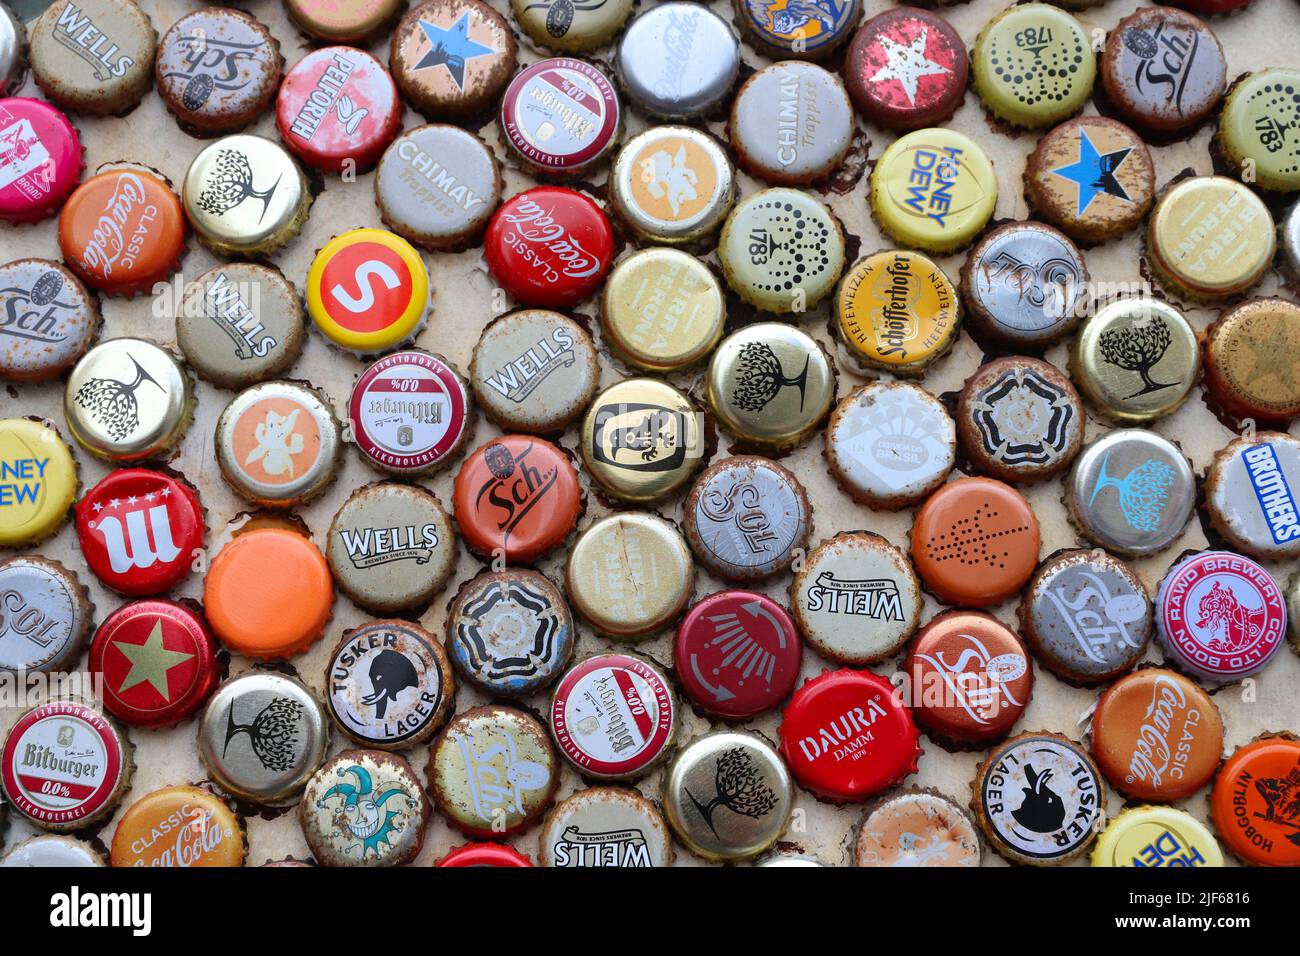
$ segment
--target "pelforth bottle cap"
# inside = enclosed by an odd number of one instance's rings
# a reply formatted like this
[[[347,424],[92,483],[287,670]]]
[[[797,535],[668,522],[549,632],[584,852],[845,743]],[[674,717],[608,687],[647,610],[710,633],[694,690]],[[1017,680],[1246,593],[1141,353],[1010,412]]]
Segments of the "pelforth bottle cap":
[[[617,33],[632,11],[634,4],[633,0],[603,0],[598,4],[582,3],[576,4],[568,0],[511,0],[515,20],[532,41],[551,50],[570,52],[593,51],[607,44]]]
[[[558,57],[539,61],[521,70],[510,83],[501,99],[500,124],[504,140],[516,157],[529,169],[543,176],[570,177],[587,172],[606,157],[616,144],[622,125],[622,114],[617,92],[606,74],[586,61],[565,57]]]
[[[3,172],[3,183],[0,187],[0,219],[18,223],[35,222],[54,214],[77,185],[84,168],[83,148],[78,132],[65,115],[55,107],[39,100],[28,98],[0,98],[0,129],[14,143],[0,167]],[[5,24],[5,8],[0,7],[0,32]]]
[[[643,249],[620,261],[614,268],[602,294],[600,317],[604,340],[626,363],[648,371],[674,371],[702,361],[713,349],[723,334],[727,311],[721,285],[708,266],[695,257],[674,249]]]
[[[7,671],[65,671],[79,658],[89,632],[94,610],[87,590],[74,572],[55,560],[35,555],[9,557],[0,562],[0,595],[6,595],[4,626],[0,631],[0,669]]]
[[[354,442],[366,461],[385,472],[405,476],[425,475],[448,465],[460,452],[473,430],[473,408],[469,387],[461,375],[440,356],[417,350],[404,350],[381,358],[368,367],[354,384],[347,408]]]
[[[293,23],[316,39],[333,43],[356,43],[365,41],[378,35],[403,11],[403,0],[284,0],[284,7]]]
[[[626,28],[616,50],[615,65],[620,86],[637,106],[653,116],[668,119],[689,119],[714,113],[727,98],[738,75],[741,58],[739,42],[728,22],[705,6],[684,2],[663,2],[643,10]]]
[[[739,164],[757,178],[776,184],[805,184],[824,178],[841,164],[851,145],[855,127],[852,105],[839,76],[814,64],[791,60],[761,68],[743,83],[732,102],[728,133]]]
[[[47,97],[69,110],[100,115],[121,115],[139,103],[149,88],[152,79],[157,33],[148,15],[132,0],[81,0],[77,3],[52,3],[31,27],[29,56],[34,77]]]
[[[482,115],[495,104],[516,69],[517,43],[505,17],[480,0],[429,0],[407,11],[392,34],[389,61],[401,93],[416,109],[432,118],[468,118]]]
[[[115,867],[235,867],[243,865],[247,850],[247,841],[243,821],[224,800],[205,789],[192,786],[171,786],[149,793],[128,807],[117,824],[110,851],[110,864]]]
[[[1228,849],[1241,861],[1254,866],[1300,866],[1300,847],[1291,839],[1295,831],[1289,803],[1278,809],[1283,794],[1291,794],[1300,773],[1300,740],[1290,733],[1264,735],[1238,749],[1224,762],[1217,775],[1210,800],[1211,818],[1218,835]]]
[[[854,864],[860,867],[979,867],[983,850],[977,832],[965,809],[941,794],[926,790],[912,789],[883,800],[872,809],[862,823],[853,848]]]
[[[1209,829],[1189,813],[1169,807],[1141,806],[1126,809],[1113,819],[1102,832],[1091,855],[1091,865],[1095,867],[1218,867],[1224,865],[1222,852]]]
[[[23,258],[0,265],[0,311],[7,317],[0,327],[0,379],[20,382],[48,380],[64,373],[88,350],[100,331],[102,322],[97,301],[74,274],[60,263],[44,259]]]
[[[67,519],[78,490],[78,469],[70,449],[50,422],[28,418],[0,419],[0,483],[0,546],[13,547],[37,543],[57,531]]]
[[[674,852],[669,830],[659,809],[636,790],[611,787],[594,787],[578,791],[556,805],[547,815],[539,840],[539,860],[542,866],[577,868],[609,867],[626,868],[666,867],[672,864]]]
[[[652,243],[682,244],[700,241],[717,230],[733,205],[736,189],[732,164],[721,144],[707,133],[685,126],[657,126],[647,129],[628,141],[617,155],[611,176],[610,197],[614,213],[637,237]],[[690,186],[683,188],[677,183],[688,181]]]
[[[663,380],[648,378],[625,379],[596,395],[582,423],[581,452],[587,470],[605,491],[621,500],[637,502],[657,501],[684,485],[703,464],[704,447],[699,415],[689,397]]]
[[[832,0],[814,9],[778,7],[769,0],[734,0],[735,19],[744,36],[759,53],[772,59],[796,58],[813,60],[826,58],[849,39],[862,13],[861,0]]]
[[[989,21],[980,32],[971,58],[975,89],[986,107],[998,117],[1018,127],[1044,127],[1065,119],[1080,110],[1091,94],[1096,74],[1096,59],[1088,33],[1078,19],[1058,7],[1036,2],[1011,7]]]
[[[859,27],[849,48],[844,67],[848,92],[866,120],[884,128],[907,130],[941,125],[951,117],[964,99],[970,64],[961,36],[945,19],[930,11],[909,7],[900,7],[879,13]]]
[[[1235,550],[1264,560],[1284,560],[1300,556],[1300,521],[1294,489],[1300,488],[1300,440],[1280,432],[1257,432],[1253,438],[1236,439],[1217,452],[1205,476],[1204,495],[1207,510],[1214,527]]]
[[[304,838],[318,864],[326,866],[399,866],[411,862],[420,852],[432,812],[420,780],[409,763],[400,756],[373,750],[347,750],[334,757],[317,771],[307,785],[297,811]]]
[[[1251,73],[1233,85],[1224,103],[1220,116],[1218,141],[1228,162],[1239,170],[1249,162],[1256,183],[1265,190],[1291,192],[1300,189],[1300,139],[1293,128],[1300,105],[1296,102],[1300,94],[1300,70],[1292,68],[1273,68]]]
[[[1205,378],[1208,397],[1230,415],[1255,418],[1266,422],[1283,424],[1300,414],[1300,353],[1296,350],[1300,339],[1300,306],[1281,298],[1250,300],[1226,311],[1207,330],[1205,341]]]

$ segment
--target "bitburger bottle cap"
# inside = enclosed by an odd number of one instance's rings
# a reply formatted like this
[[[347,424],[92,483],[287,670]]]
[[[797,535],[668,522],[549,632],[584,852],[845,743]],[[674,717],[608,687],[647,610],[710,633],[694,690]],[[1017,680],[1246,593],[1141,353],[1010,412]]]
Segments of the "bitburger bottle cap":
[[[1228,414],[1284,425],[1300,413],[1300,360],[1297,345],[1300,341],[1300,306],[1281,298],[1249,300],[1226,311],[1208,328],[1205,339],[1205,381],[1208,397]]]
[[[512,11],[519,26],[535,43],[552,50],[566,52],[593,51],[607,44],[618,32],[632,11],[635,0],[611,0],[593,5],[587,4],[577,5],[567,0],[512,0]]]
[[[1253,438],[1236,438],[1216,454],[1205,475],[1204,498],[1212,525],[1235,550],[1265,560],[1284,560],[1300,556],[1300,522],[1293,487],[1300,488],[1300,440],[1280,432],[1257,432]]]
[[[336,346],[360,355],[372,355],[388,351],[411,342],[429,310],[431,288],[427,269],[418,252],[403,238],[385,230],[358,227],[335,237],[316,253],[307,275],[306,296],[308,312],[319,331]]]
[[[0,265],[0,310],[7,318],[0,326],[0,379],[20,382],[48,380],[64,373],[88,350],[100,331],[102,322],[97,301],[74,274],[61,264],[45,259],[25,258]]]
[[[467,118],[482,115],[497,102],[517,66],[517,43],[505,17],[480,0],[428,0],[408,10],[392,33],[389,60],[395,79],[405,98],[418,110],[431,118]]]
[[[1265,735],[1239,748],[1225,760],[1218,772],[1210,798],[1211,819],[1219,837],[1230,852],[1244,863],[1254,866],[1300,866],[1300,847],[1290,838],[1294,833],[1292,818],[1284,809],[1279,813],[1277,794],[1290,792],[1300,771],[1300,742],[1291,733]]]
[[[542,866],[577,868],[606,867],[633,868],[667,867],[673,863],[674,851],[669,830],[659,809],[636,790],[612,787],[592,787],[577,792],[559,803],[547,814],[539,840],[539,861]]]
[[[735,20],[746,40],[761,54],[773,59],[793,58],[815,60],[827,58],[849,39],[861,16],[862,10],[861,0],[843,0],[818,9],[815,13],[776,7],[767,0],[734,0]]]
[[[702,240],[716,231],[732,207],[736,191],[734,170],[724,148],[711,135],[687,126],[661,126],[648,128],[628,141],[617,154],[609,182],[612,210],[637,237],[651,243],[684,244]],[[691,182],[687,191],[675,185],[679,177]]]
[[[359,43],[380,35],[404,8],[403,0],[284,0],[284,7],[293,23],[316,39],[331,43]]]
[[[1095,867],[1218,867],[1224,865],[1222,853],[1210,830],[1189,813],[1169,807],[1142,806],[1128,808],[1110,822],[1102,832],[1091,855],[1091,865]]]
[[[791,60],[761,68],[743,83],[732,102],[728,133],[739,164],[757,178],[773,184],[806,184],[823,178],[839,166],[850,149],[855,127],[852,105],[840,77],[814,64]]]
[[[64,114],[54,106],[32,98],[0,98],[0,127],[15,139],[15,148],[6,156],[4,184],[0,186],[0,220],[17,223],[37,222],[56,213],[77,185],[84,169],[84,152],[79,133]],[[0,33],[4,27],[7,9],[0,5]]]
[[[963,40],[949,22],[931,11],[902,6],[876,14],[857,30],[848,49],[844,69],[849,94],[865,120],[885,128],[906,130],[937,126],[949,119],[964,100],[969,71],[969,60]]]
[[[615,87],[603,71],[585,61],[566,57],[558,57],[539,61],[521,70],[510,83],[501,99],[500,124],[504,140],[517,159],[529,170],[543,176],[570,177],[585,173],[603,160],[615,147],[622,125],[622,111]]]
[[[584,417],[580,447],[586,470],[605,491],[622,501],[645,502],[659,500],[687,483],[704,462],[704,444],[699,415],[689,397],[663,380],[631,377],[598,393]]]
[[[67,520],[78,490],[78,468],[69,448],[51,423],[30,418],[9,418],[0,420],[0,547],[14,547],[35,544],[56,532]]]
[[[171,786],[147,794],[127,808],[117,825],[110,850],[110,864],[115,867],[235,867],[243,865],[247,851],[247,840],[243,821],[225,801],[205,789],[192,786]]]
[[[0,594],[7,594],[5,628],[0,633],[0,669],[7,671],[57,672],[67,670],[79,657],[88,635],[94,610],[89,593],[75,573],[55,560],[36,555],[24,555],[0,560]]]
[[[728,22],[706,7],[694,3],[664,2],[644,10],[629,24],[617,46],[615,64],[619,84],[633,102],[650,115],[666,119],[686,119],[712,114],[726,100],[737,79],[741,60],[739,41]]]
[[[1230,90],[1220,113],[1218,142],[1227,161],[1239,171],[1249,162],[1256,183],[1263,189],[1289,193],[1300,188],[1300,140],[1292,128],[1297,112],[1297,99],[1300,95],[1300,70],[1289,68],[1272,68],[1251,73],[1234,84]]]
[[[419,854],[433,812],[420,780],[411,765],[399,755],[373,750],[346,750],[325,763],[309,781],[298,806],[298,817],[304,838],[316,861],[323,866],[356,867],[400,866],[409,863]]]
[[[976,829],[965,809],[940,793],[914,789],[880,801],[866,816],[858,833],[853,849],[855,866],[864,867],[979,867],[983,850]]]
[[[33,75],[44,93],[55,103],[69,110],[98,115],[121,115],[138,104],[148,90],[152,79],[157,35],[149,16],[132,0],[81,0],[76,4],[51,4],[31,27],[29,56]]]
[[[643,249],[622,260],[613,268],[602,295],[600,318],[605,341],[626,363],[647,371],[672,371],[697,363],[708,355],[722,336],[726,318],[726,307],[721,286],[708,266],[695,257],[674,249]]]

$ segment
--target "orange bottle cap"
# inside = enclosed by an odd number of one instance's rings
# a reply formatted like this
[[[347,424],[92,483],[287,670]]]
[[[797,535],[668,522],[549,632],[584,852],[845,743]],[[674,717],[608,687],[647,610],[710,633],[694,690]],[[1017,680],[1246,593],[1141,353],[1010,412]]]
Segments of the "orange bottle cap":
[[[1242,861],[1255,866],[1300,866],[1300,843],[1295,842],[1296,820],[1293,799],[1289,804],[1285,795],[1293,791],[1296,780],[1300,778],[1300,741],[1290,736],[1260,738],[1238,749],[1222,764],[1211,795],[1211,812],[1214,826],[1225,845]]]
[[[197,867],[235,867],[243,865],[246,849],[244,830],[238,816],[221,800],[208,791],[189,786],[172,786],[150,793],[132,805],[123,815],[113,836],[110,857],[112,866]]]

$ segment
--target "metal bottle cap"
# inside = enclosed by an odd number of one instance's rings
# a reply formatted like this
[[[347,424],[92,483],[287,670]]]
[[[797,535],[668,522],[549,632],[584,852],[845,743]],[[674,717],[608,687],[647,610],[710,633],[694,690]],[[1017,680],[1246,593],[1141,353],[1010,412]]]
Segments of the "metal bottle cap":
[[[1300,655],[1300,571],[1292,575],[1286,586],[1284,597],[1286,602],[1288,614],[1288,635],[1294,650]]]
[[[672,840],[664,818],[656,806],[635,790],[611,787],[594,787],[579,791],[556,805],[546,817],[539,841],[539,862],[546,867],[590,868],[595,867],[642,868],[671,866],[674,855]]]
[[[711,860],[737,860],[751,858],[767,850],[778,840],[788,824],[794,805],[793,781],[777,750],[756,734],[728,731],[707,734],[684,747],[673,760],[665,775],[663,797],[664,812],[673,831],[690,851]]]
[[[386,352],[413,339],[429,310],[430,290],[428,271],[420,255],[406,240],[388,231],[358,227],[335,237],[316,253],[307,276],[306,299],[309,314],[319,330],[336,346],[362,355]],[[383,292],[376,296],[368,278],[372,273],[383,277]]]
[[[699,415],[688,396],[659,379],[635,378],[624,380],[604,390],[595,398],[583,421],[581,451],[588,472],[607,492],[625,501],[646,502],[659,499],[685,484],[703,463],[704,448]]]
[[[131,461],[157,457],[174,448],[191,422],[194,400],[193,385],[189,374],[171,353],[150,342],[134,338],[118,338],[102,342],[87,353],[72,370],[65,391],[64,410],[69,429],[80,444],[97,457],[121,461]]]
[[[1300,412],[1300,306],[1283,298],[1254,298],[1225,311],[1207,330],[1205,342],[1205,380],[1208,394],[1213,403],[1232,415],[1281,423],[1288,422]]]
[[[330,733],[325,711],[313,692],[293,677],[269,671],[253,671],[234,678],[221,685],[210,699],[199,723],[198,753],[217,785],[235,796],[261,804],[279,804],[297,795],[325,759]]]
[[[463,118],[480,116],[496,103],[517,67],[517,42],[506,17],[481,0],[427,0],[408,10],[392,33],[388,61],[405,100],[430,117],[450,117]]]
[[[726,308],[720,284],[703,261],[673,249],[648,249],[636,252],[616,265],[609,277],[602,296],[601,323],[606,341],[620,358],[638,368],[650,371],[671,371],[694,364],[705,358],[721,338],[726,318]]]
[[[27,65],[26,53],[27,35],[23,23],[6,4],[0,4],[0,96],[8,96],[19,88],[22,84]]]
[[[1279,789],[1290,793],[1289,783],[1300,762],[1300,740],[1290,733],[1267,733],[1235,750],[1224,762],[1216,778],[1210,797],[1210,819],[1218,836],[1233,854],[1248,865],[1300,867],[1300,848],[1289,837],[1294,832],[1289,816],[1276,810]],[[1250,821],[1250,826],[1242,825],[1241,820]]]
[[[67,519],[78,491],[78,467],[68,446],[50,422],[29,418],[0,419],[0,472],[14,477],[4,483],[0,498],[0,546],[11,547],[37,543],[57,531]]]
[[[862,12],[862,0],[834,0],[814,10],[778,8],[769,0],[734,0],[735,19],[746,39],[758,52],[772,59],[824,59],[850,38]]]
[[[616,157],[610,181],[610,195],[614,212],[644,241],[671,244],[690,242],[712,234],[722,223],[735,200],[735,177],[730,161],[721,145],[709,134],[684,126],[661,126],[648,129],[629,140]]]
[[[0,867],[54,867],[65,868],[102,867],[106,864],[101,854],[89,843],[72,837],[52,834],[47,834],[29,838],[10,849],[0,861]]]
[[[615,147],[622,125],[622,111],[615,88],[603,71],[583,60],[566,57],[557,57],[536,62],[522,69],[510,83],[501,99],[500,123],[504,139],[516,156],[530,169],[556,177],[574,176],[589,170],[603,159]]]
[[[31,68],[40,87],[50,99],[69,109],[99,115],[119,115],[137,104],[149,90],[153,77],[157,34],[148,14],[133,0],[80,0],[70,8],[67,3],[50,5],[32,26],[29,35]]]
[[[17,143],[6,157],[4,181],[0,188],[0,220],[19,223],[38,222],[58,212],[80,181],[85,165],[84,150],[79,133],[62,111],[46,102],[32,98],[15,97],[0,99],[0,122],[9,137],[17,137]],[[3,28],[3,5],[0,3],[0,29]]]
[[[1300,440],[1281,432],[1259,432],[1252,438],[1237,438],[1216,454],[1205,476],[1204,499],[1212,524],[1235,550],[1266,560],[1285,560],[1300,556],[1300,517],[1293,489],[1300,487]]]
[[[742,84],[733,101],[727,130],[739,164],[759,179],[776,184],[810,183],[827,175],[841,163],[850,149],[856,126],[852,104],[839,76],[817,65],[796,60],[788,60],[759,69]]]
[[[56,561],[36,555],[10,557],[0,562],[0,606],[4,609],[0,623],[0,671],[62,671],[71,666],[78,658],[86,642],[94,610],[87,590],[75,573]]]
[[[404,8],[403,0],[285,0],[284,7],[291,20],[308,34],[320,40],[335,43],[355,43],[367,40],[383,30]]]
[[[569,0],[512,0],[513,17],[520,27],[535,43],[556,51],[582,52],[595,50],[603,46],[615,36],[632,11],[634,4],[633,0],[603,0],[599,3],[574,3]]]
[[[89,348],[100,331],[101,319],[97,303],[76,276],[64,266],[49,260],[29,258],[16,260],[0,266],[0,310],[7,316],[4,326],[0,327],[0,379],[19,381],[49,380],[70,368]]]
[[[913,790],[886,799],[874,807],[863,822],[854,845],[854,863],[860,867],[979,867],[982,848],[974,825],[964,808],[941,794],[923,790]]]
[[[1300,94],[1300,69],[1275,67],[1250,73],[1232,84],[1220,114],[1217,141],[1229,163],[1240,169],[1249,164],[1255,180],[1261,189],[1284,192],[1300,189],[1300,144],[1290,128],[1290,116],[1295,106],[1295,97]]]
[[[719,344],[710,362],[707,381],[708,400],[721,425],[732,437],[777,449],[795,447],[821,426],[834,400],[837,376],[829,356],[813,338],[794,326],[775,322],[758,322],[734,332]]]
[[[110,852],[110,864],[115,867],[238,867],[244,864],[247,848],[244,822],[225,801],[207,790],[193,786],[171,786],[150,793],[133,803],[122,815],[114,832]]]
[[[1095,867],[1219,867],[1224,865],[1223,854],[1211,831],[1191,814],[1171,807],[1142,806],[1128,808],[1111,820],[1099,837],[1091,856],[1091,865]]]
[[[618,45],[615,64],[619,81],[629,98],[651,115],[667,119],[683,119],[712,113],[727,97],[737,78],[741,59],[739,43],[728,22],[707,8],[696,3],[669,2],[657,4],[638,15],[628,27]]]
[[[1062,121],[1079,110],[1091,95],[1096,75],[1096,59],[1089,34],[1074,15],[1046,3],[1030,3],[1008,8],[988,21],[979,32],[972,55],[972,70],[975,89],[987,108],[1002,119],[1019,127],[1035,128]]]
[[[365,460],[387,473],[410,476],[426,474],[446,466],[457,455],[473,431],[473,409],[468,382],[441,356],[415,349],[392,353],[371,364],[355,382],[348,404],[348,418],[352,427],[352,437]],[[402,393],[401,388],[415,388],[414,398]]]
[[[828,866],[817,858],[805,855],[776,853],[763,860],[755,862],[753,866],[764,868],[789,867],[823,867]]]
[[[325,866],[398,866],[411,862],[421,850],[432,810],[416,772],[403,757],[374,750],[351,750],[342,752],[320,768],[308,783],[297,811],[303,835],[317,862]]]
[[[1151,555],[1171,545],[1181,533],[1195,505],[1195,479],[1186,457],[1170,441],[1146,429],[1115,430],[1087,446],[1076,461],[1066,483],[1066,500],[1072,519],[1088,539],[1108,549],[1127,556]]]
[[[1300,201],[1295,201],[1278,225],[1278,241],[1281,251],[1281,262],[1288,280],[1293,284],[1300,283]]]

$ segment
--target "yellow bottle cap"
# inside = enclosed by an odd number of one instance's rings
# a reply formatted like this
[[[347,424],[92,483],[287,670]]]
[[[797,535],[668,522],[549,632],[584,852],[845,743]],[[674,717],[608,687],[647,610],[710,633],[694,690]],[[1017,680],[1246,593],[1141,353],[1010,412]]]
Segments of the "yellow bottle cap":
[[[583,423],[581,450],[586,470],[609,493],[623,500],[642,502],[657,500],[685,484],[703,463],[704,446],[699,417],[690,399],[667,382],[649,378],[632,378],[619,383],[599,394],[590,406]]]
[[[1295,121],[1300,94],[1300,69],[1274,68],[1250,74],[1234,86],[1226,99],[1220,118],[1219,134],[1221,143],[1228,160],[1239,169],[1249,160],[1254,164],[1255,180],[1260,187],[1268,190],[1289,191],[1300,189],[1300,136]]]
[[[867,256],[850,268],[841,281],[835,304],[835,331],[850,353],[864,365],[902,375],[918,374],[948,351],[958,336],[960,312],[959,301],[948,276],[928,257],[911,251],[886,251]]]
[[[34,543],[52,534],[63,524],[75,499],[78,483],[76,466],[69,448],[51,425],[41,421],[22,418],[0,419],[0,546],[16,546]]]
[[[1207,827],[1186,812],[1165,806],[1142,806],[1125,810],[1112,820],[1100,836],[1091,856],[1092,867],[1222,867],[1224,863],[1220,847]]]
[[[711,271],[698,259],[683,252],[669,249],[648,249],[636,253],[619,263],[610,275],[603,293],[601,319],[606,342],[629,364],[650,371],[669,371],[700,361],[713,349],[723,332],[726,314],[721,287]]]
[[[397,347],[412,338],[427,309],[429,297],[429,277],[423,262],[414,248],[398,235],[379,229],[359,228],[335,237],[316,254],[308,273],[306,297],[310,316],[323,334],[340,347],[363,354],[377,353]]]

